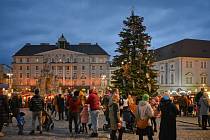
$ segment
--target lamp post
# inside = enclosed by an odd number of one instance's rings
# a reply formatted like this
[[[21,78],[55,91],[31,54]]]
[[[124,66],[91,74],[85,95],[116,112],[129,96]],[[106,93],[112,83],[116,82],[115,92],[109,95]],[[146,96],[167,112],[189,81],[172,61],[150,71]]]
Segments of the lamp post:
[[[9,89],[13,88],[12,87],[12,78],[13,74],[11,73],[7,73],[8,78],[9,77],[8,81]]]

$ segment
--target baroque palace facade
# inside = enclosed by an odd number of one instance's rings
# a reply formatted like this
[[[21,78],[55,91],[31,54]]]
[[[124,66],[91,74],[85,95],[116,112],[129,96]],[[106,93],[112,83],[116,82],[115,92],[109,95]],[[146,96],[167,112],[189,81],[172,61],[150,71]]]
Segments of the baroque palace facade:
[[[110,55],[97,44],[85,43],[80,43],[77,45],[73,45],[68,42],[63,35],[58,39],[58,41],[55,45],[51,45],[48,43],[42,43],[39,45],[31,45],[30,43],[26,43],[13,57],[13,61],[12,65],[13,71],[13,87],[22,89],[27,88],[33,88],[38,86],[42,87],[42,86],[50,88],[56,87],[71,88],[101,88],[106,87],[109,75],[109,71],[110,65],[109,63]]]

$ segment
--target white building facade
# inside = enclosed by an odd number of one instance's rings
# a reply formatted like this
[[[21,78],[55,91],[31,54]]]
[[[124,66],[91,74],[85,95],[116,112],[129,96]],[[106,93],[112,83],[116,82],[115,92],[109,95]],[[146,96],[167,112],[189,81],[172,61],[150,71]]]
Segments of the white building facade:
[[[160,93],[166,91],[177,91],[181,90],[193,92],[197,92],[202,88],[209,92],[210,88],[210,41],[196,40],[189,39],[185,39],[180,41],[179,41],[161,48],[155,50],[156,56],[155,68],[158,72],[158,76],[157,79],[159,87],[159,88],[158,92]]]

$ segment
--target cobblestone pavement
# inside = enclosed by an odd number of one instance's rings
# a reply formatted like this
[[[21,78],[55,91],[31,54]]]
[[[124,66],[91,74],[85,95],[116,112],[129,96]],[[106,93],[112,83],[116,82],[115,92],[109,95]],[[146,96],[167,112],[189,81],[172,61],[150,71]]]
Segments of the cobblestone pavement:
[[[32,136],[28,134],[30,132],[31,128],[31,115],[29,111],[25,109],[24,112],[26,112],[26,123],[24,127],[24,135],[22,136],[18,136],[17,133],[18,129],[16,126],[16,122],[13,118],[13,123],[11,124],[7,127],[3,128],[3,132],[5,132],[7,136],[3,137],[0,137],[0,140],[51,140],[75,140],[73,139],[84,140],[88,139],[95,140],[109,140],[109,133],[104,131],[99,131],[99,137],[97,138],[91,138],[90,139],[89,134],[80,134],[76,136],[70,136],[68,129],[68,122],[66,121],[60,121],[54,120],[55,125],[54,129],[47,132],[44,131],[42,135],[39,134],[39,132]],[[202,129],[197,126],[198,125],[192,124],[196,122],[196,118],[194,117],[177,117],[177,136],[178,136],[177,140],[210,140],[210,130],[200,130]],[[138,140],[138,138],[135,134],[129,133],[124,133],[123,138],[123,140]],[[100,127],[98,128],[102,128],[104,121],[103,115],[101,113],[99,121]],[[155,133],[154,138],[154,140],[158,140],[158,133]],[[159,119],[158,121],[158,127],[159,125]],[[147,140],[146,136],[144,139]],[[184,122],[188,122],[186,123],[182,123]]]

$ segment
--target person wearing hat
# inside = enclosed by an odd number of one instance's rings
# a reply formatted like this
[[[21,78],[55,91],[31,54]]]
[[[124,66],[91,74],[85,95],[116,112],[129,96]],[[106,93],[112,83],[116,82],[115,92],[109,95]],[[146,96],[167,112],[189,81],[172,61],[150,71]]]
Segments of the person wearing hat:
[[[150,117],[151,119],[154,115],[154,112],[150,104],[149,103],[149,96],[148,94],[144,94],[141,101],[139,101],[139,103],[137,107],[135,115],[137,124],[137,130],[136,134],[139,135],[139,140],[143,140],[143,136],[147,135],[148,139],[149,140],[153,140],[153,131],[151,122]]]
[[[159,140],[176,140],[176,116],[178,113],[178,111],[175,105],[170,99],[169,95],[164,95],[161,100],[159,105],[159,109],[161,113],[160,131],[159,134]]]
[[[4,123],[8,123],[9,117],[9,110],[8,99],[6,95],[3,95],[3,90],[4,89],[0,88],[0,137],[3,137],[5,135],[2,131],[3,125]]]
[[[39,89],[35,89],[34,93],[36,94],[31,98],[31,100],[29,106],[30,111],[32,111],[32,129],[30,133],[28,134],[33,135],[35,132],[35,123],[37,117],[39,121],[39,130],[41,135],[42,133],[42,110],[44,110],[44,101],[42,97],[40,95]]]

